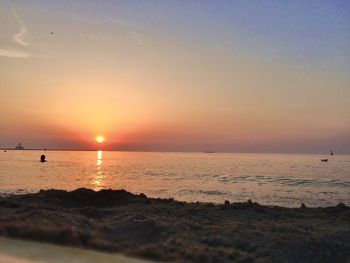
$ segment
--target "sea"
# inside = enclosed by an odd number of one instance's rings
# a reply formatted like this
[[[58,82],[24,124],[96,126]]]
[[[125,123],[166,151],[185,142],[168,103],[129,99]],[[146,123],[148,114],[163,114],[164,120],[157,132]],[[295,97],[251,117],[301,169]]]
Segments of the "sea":
[[[254,202],[265,205],[273,205],[289,207],[299,207],[303,202],[306,206],[315,207],[334,206],[341,202],[350,206],[350,155],[335,155],[331,156],[304,154],[251,154],[229,153],[192,153],[148,152],[94,151],[50,151],[9,150],[0,152],[0,196],[15,194],[35,193],[41,189],[57,189],[72,190],[83,187],[92,189],[97,191],[103,189],[124,189],[133,193],[145,193],[148,197],[159,198],[173,198],[180,201],[222,203],[227,200],[231,202],[244,202],[250,199]],[[46,155],[47,162],[43,163],[39,161],[42,154]],[[320,161],[327,158],[327,162]]]

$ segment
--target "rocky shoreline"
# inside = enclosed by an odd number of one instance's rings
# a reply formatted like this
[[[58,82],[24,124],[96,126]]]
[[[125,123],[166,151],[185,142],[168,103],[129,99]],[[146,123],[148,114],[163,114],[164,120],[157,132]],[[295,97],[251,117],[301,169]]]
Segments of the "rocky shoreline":
[[[159,261],[196,262],[350,262],[350,208],[342,204],[333,207],[321,208],[291,208],[264,206],[251,202],[216,205],[208,203],[191,203],[179,202],[172,199],[158,199],[148,198],[143,194],[135,195],[123,190],[102,190],[98,192],[84,188],[69,192],[61,190],[47,190],[32,194],[16,195],[0,198],[0,235],[33,240],[118,253]]]

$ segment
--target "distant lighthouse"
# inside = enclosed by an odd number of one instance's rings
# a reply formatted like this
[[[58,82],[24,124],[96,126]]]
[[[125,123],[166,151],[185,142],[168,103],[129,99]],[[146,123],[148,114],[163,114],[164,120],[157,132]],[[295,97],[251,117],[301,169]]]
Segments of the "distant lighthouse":
[[[19,143],[16,147],[15,149],[18,150],[24,150],[24,148],[22,144],[21,143],[20,141]]]

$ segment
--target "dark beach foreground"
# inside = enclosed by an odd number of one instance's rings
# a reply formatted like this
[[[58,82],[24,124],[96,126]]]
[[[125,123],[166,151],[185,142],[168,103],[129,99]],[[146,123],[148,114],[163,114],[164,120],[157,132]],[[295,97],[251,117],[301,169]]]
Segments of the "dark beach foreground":
[[[97,192],[87,189],[78,189],[71,192],[56,190],[39,191],[39,193],[4,197],[0,198],[0,234],[4,236],[48,242],[111,252],[117,252],[138,257],[159,261],[198,262],[350,262],[350,208],[342,204],[326,208],[289,208],[264,206],[251,202],[216,205],[203,203],[187,203],[170,200],[148,198],[144,195],[135,195],[123,190],[104,190]]]

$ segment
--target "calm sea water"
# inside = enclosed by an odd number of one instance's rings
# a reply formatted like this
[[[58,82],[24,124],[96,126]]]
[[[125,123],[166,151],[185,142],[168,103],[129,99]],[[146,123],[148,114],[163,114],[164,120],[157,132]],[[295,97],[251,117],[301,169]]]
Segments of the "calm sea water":
[[[334,205],[340,202],[350,205],[350,155],[325,156],[315,155],[246,154],[231,154],[217,153],[213,154],[197,153],[171,153],[113,152],[107,151],[89,152],[49,151],[45,152],[48,162],[42,164],[38,161],[42,151],[9,151],[0,153],[0,194],[36,192],[41,189],[48,189],[53,188],[70,190],[83,187],[99,190],[104,188],[125,189],[134,193],[143,193],[151,197],[172,198],[185,201],[201,201],[221,203],[227,200],[233,202],[251,199],[265,205],[298,206],[303,202],[309,206],[325,206]],[[329,162],[321,162],[320,158],[329,158]]]

